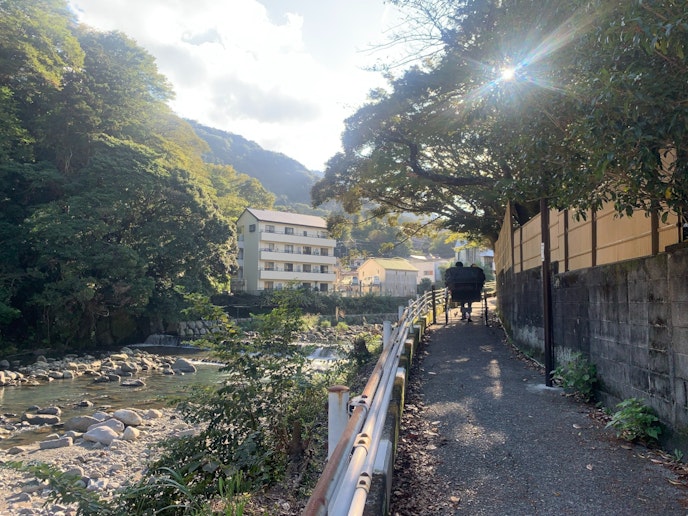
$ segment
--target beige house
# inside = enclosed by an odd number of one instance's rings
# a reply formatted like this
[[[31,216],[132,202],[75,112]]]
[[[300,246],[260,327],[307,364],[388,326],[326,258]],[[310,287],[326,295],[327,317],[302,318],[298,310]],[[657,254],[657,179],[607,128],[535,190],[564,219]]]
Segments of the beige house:
[[[236,221],[239,251],[238,259],[239,271],[236,279],[232,281],[232,289],[255,293],[265,290],[280,289],[292,286],[301,286],[323,292],[333,291],[336,259],[334,253],[336,241],[328,236],[325,220],[320,217],[293,213],[247,208]]]
[[[419,271],[404,258],[369,258],[357,270],[360,293],[365,294],[370,293],[380,295],[398,296],[403,297],[416,295]]]

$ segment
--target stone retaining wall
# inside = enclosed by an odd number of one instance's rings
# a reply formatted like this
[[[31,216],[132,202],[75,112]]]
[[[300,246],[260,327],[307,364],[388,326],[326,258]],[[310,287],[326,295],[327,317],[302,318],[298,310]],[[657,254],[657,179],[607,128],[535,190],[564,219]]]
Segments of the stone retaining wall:
[[[565,362],[572,353],[581,352],[597,367],[601,386],[601,398],[608,407],[630,397],[643,398],[658,414],[662,421],[679,434],[688,434],[688,246],[674,246],[664,254],[586,269],[554,274],[552,282],[553,342],[555,353],[555,365]],[[516,345],[541,358],[544,352],[543,303],[540,269],[532,269],[521,273],[503,272],[498,279],[498,303],[501,319]]]

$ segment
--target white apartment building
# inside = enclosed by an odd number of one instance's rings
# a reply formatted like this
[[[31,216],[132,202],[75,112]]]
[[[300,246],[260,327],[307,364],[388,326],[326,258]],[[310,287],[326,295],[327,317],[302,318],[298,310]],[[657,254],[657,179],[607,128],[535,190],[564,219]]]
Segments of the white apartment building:
[[[334,253],[336,241],[329,237],[325,220],[320,217],[268,210],[261,210],[246,208],[237,221],[237,226],[239,253],[238,257],[239,271],[237,280],[233,280],[233,288],[255,294],[265,290],[280,289],[292,286],[302,286],[323,292],[333,291],[335,279],[335,268],[336,260]]]

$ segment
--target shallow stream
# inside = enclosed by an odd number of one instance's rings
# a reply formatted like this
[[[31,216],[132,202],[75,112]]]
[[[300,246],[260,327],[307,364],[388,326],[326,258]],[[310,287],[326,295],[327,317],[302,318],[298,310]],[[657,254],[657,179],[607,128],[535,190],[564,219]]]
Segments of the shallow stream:
[[[143,379],[147,386],[142,387],[124,387],[115,383],[95,383],[93,377],[81,376],[71,379],[59,379],[36,386],[0,387],[0,413],[5,415],[14,414],[21,416],[29,407],[36,406],[40,407],[57,406],[62,409],[61,420],[65,421],[76,415],[91,415],[98,410],[112,411],[121,408],[133,408],[144,409],[166,407],[168,399],[183,395],[190,386],[199,384],[206,385],[218,383],[221,379],[220,365],[200,361],[201,355],[186,355],[177,348],[158,349],[142,348],[151,353],[163,355],[185,356],[193,361],[197,369],[196,373],[165,375],[158,371],[140,373],[132,377]],[[0,449],[5,449],[15,445],[35,441],[43,433],[51,433],[55,431],[53,427],[47,426],[35,432],[24,432],[0,441]],[[76,407],[83,399],[93,403],[93,407]]]

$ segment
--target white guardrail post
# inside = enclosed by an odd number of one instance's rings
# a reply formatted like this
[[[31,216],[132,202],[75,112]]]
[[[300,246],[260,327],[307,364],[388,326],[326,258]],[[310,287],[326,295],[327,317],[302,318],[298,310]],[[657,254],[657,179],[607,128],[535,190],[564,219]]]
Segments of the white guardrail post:
[[[349,388],[342,385],[335,385],[328,388],[328,459],[330,458],[342,435],[347,425],[349,417]]]

